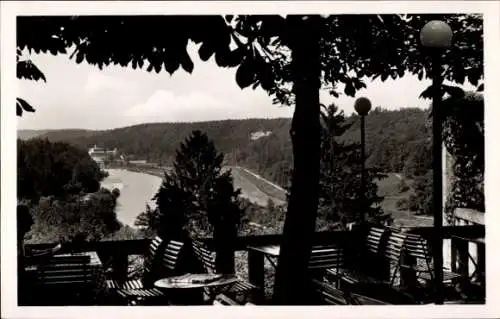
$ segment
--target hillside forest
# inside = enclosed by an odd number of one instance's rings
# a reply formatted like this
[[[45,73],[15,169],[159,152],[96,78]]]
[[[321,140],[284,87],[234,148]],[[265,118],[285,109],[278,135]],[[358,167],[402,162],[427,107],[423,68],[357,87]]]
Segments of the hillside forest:
[[[86,150],[94,145],[109,148],[116,148],[129,160],[143,160],[161,166],[171,166],[175,156],[175,151],[180,142],[195,129],[205,132],[214,142],[218,149],[225,154],[224,165],[236,165],[245,167],[254,171],[273,182],[286,188],[290,180],[289,175],[293,163],[292,150],[289,134],[291,119],[286,118],[258,119],[228,120],[192,123],[150,123],[109,130],[96,131],[75,129],[67,130],[19,131],[19,138],[29,138],[35,136],[55,141],[64,141]],[[404,195],[395,205],[403,209],[408,209],[420,214],[429,213],[428,197],[431,193],[431,129],[428,109],[410,108],[402,108],[398,110],[387,110],[381,107],[375,107],[366,118],[366,168],[382,173],[394,173],[401,177],[391,181],[391,187],[399,189]],[[340,142],[358,145],[360,132],[358,115],[352,114],[343,119],[347,128],[342,134],[334,138]]]

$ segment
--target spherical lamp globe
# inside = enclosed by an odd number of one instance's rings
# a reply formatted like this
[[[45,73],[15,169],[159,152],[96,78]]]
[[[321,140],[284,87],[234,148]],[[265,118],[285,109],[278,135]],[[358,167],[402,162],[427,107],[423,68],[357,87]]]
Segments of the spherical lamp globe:
[[[364,116],[368,114],[371,109],[371,103],[369,99],[365,97],[359,97],[355,102],[354,107],[356,111],[360,116]]]
[[[448,48],[452,45],[453,32],[451,28],[446,22],[438,20],[433,20],[424,25],[420,32],[420,39],[421,43],[424,47],[433,48],[439,48],[443,49]]]

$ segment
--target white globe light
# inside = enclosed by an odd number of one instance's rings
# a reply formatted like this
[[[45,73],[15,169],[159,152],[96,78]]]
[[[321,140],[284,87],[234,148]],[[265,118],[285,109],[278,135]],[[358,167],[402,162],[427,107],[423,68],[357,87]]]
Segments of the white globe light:
[[[446,22],[437,20],[434,20],[427,23],[421,30],[420,35],[420,39],[421,43],[424,47],[435,48],[448,48],[452,45],[453,32],[450,26]]]
[[[365,97],[361,97],[357,99],[354,104],[354,107],[356,111],[360,116],[364,116],[368,114],[368,113],[371,109],[371,103],[369,99]]]

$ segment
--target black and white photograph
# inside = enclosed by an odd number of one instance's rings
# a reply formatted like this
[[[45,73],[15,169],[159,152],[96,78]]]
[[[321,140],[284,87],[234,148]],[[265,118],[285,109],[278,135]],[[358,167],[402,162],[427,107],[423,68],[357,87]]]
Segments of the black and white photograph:
[[[495,153],[494,110],[499,102],[493,74],[498,72],[498,1],[483,1],[407,2],[408,7],[371,2],[322,2],[278,1],[273,4],[263,2],[129,1],[22,2],[4,1],[2,9],[2,47],[2,89],[2,300],[9,294],[8,318],[53,317],[47,309],[66,310],[76,306],[111,310],[105,317],[153,310],[161,318],[170,306],[202,306],[211,311],[232,307],[246,312],[276,306],[322,310],[322,315],[343,315],[366,309],[358,318],[376,316],[378,310],[356,306],[413,306],[388,313],[382,318],[407,316],[420,307],[467,318],[493,316],[497,264],[495,254],[495,210],[494,161],[486,157]],[[66,317],[85,314],[75,310]]]

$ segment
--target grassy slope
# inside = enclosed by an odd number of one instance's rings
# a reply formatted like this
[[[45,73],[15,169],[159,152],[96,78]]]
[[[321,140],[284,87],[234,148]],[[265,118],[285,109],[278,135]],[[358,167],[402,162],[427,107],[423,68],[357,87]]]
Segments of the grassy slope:
[[[410,191],[399,193],[398,186],[402,177],[399,173],[389,173],[387,178],[377,181],[380,195],[385,197],[381,205],[384,211],[390,213],[393,217],[396,226],[404,226],[408,227],[421,226],[432,226],[432,219],[420,216],[415,216],[414,212],[399,210],[396,204],[398,200],[409,197]],[[284,190],[278,187],[273,186],[274,184],[269,182],[263,178],[260,178],[245,168],[231,166],[232,174],[235,187],[242,189],[242,196],[259,205],[265,206],[270,199],[279,205],[285,203],[286,199],[286,194]],[[138,168],[134,169],[161,177],[163,176],[163,169],[159,168]],[[411,185],[411,181],[406,182]]]
[[[416,226],[432,226],[432,219],[414,215],[414,212],[397,209],[397,202],[401,199],[410,197],[410,191],[400,193],[398,189],[398,185],[403,177],[399,174],[395,173],[389,173],[387,178],[377,181],[377,184],[379,188],[378,194],[385,197],[381,205],[383,210],[390,213],[394,219],[395,226],[415,227]],[[407,184],[411,185],[411,181],[407,181]]]

